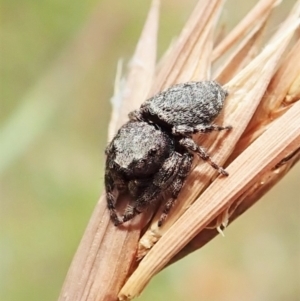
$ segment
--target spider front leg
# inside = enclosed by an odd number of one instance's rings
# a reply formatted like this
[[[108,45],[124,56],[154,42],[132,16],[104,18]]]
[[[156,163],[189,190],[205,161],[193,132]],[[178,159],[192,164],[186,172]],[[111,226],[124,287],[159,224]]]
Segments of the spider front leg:
[[[179,143],[188,150],[196,153],[205,161],[206,161],[215,169],[221,174],[225,176],[227,176],[229,175],[225,170],[224,168],[220,166],[212,160],[208,153],[207,153],[203,147],[199,146],[190,138],[184,138],[179,140]]]
[[[144,190],[138,198],[134,201],[132,205],[128,205],[125,210],[125,212],[121,218],[120,220],[120,224],[128,221],[132,219],[136,216],[145,211],[147,207],[157,200],[160,193],[160,188],[152,184]]]
[[[174,204],[184,183],[185,180],[191,169],[193,157],[194,156],[188,153],[187,153],[183,155],[183,156],[178,173],[176,177],[172,183],[168,188],[168,192],[170,192],[170,199],[166,202],[161,215],[158,222],[158,227],[162,226],[163,223]]]
[[[192,134],[201,133],[209,133],[213,131],[231,130],[232,128],[232,126],[221,126],[214,124],[204,125],[200,125],[201,124],[194,126],[194,127],[186,125],[177,125],[172,128],[172,134],[177,135],[187,136],[191,136]]]
[[[108,170],[106,170],[105,175],[105,184],[106,192],[107,208],[109,209],[110,213],[110,217],[115,226],[120,225],[118,224],[122,223],[122,219],[118,216],[116,208],[116,202],[120,191],[126,190],[125,182],[120,177],[116,182],[115,180]]]
[[[143,212],[154,203],[158,201],[166,193],[170,192],[169,188],[173,185],[176,180],[183,172],[183,170],[180,170],[182,164],[183,158],[179,153],[174,152],[168,159],[166,159],[163,165],[160,169],[154,176],[149,184],[140,195],[134,202],[133,205],[127,207],[123,216],[122,217],[122,221],[123,223],[133,218],[137,215]],[[182,185],[176,185],[178,188],[178,194],[180,189]],[[190,162],[192,161],[190,154],[188,154]]]

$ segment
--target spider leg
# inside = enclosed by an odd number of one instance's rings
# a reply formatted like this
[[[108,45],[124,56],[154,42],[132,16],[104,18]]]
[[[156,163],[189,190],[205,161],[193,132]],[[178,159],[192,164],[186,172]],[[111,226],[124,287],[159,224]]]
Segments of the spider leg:
[[[195,126],[181,125],[177,125],[172,128],[172,134],[176,135],[187,136],[191,136],[192,134],[201,133],[209,133],[213,131],[231,130],[232,128],[232,126],[220,126],[215,124],[203,125],[200,124]]]
[[[171,187],[174,191],[174,195],[178,195],[179,192],[182,185],[176,185],[176,189],[178,186],[178,193],[174,187],[174,181],[178,178],[179,180],[181,174],[187,175],[181,171],[183,158],[179,153],[174,152],[164,163],[160,170],[156,173],[148,186],[140,194],[136,199],[132,205],[127,206],[124,214],[121,219],[122,219],[122,223],[127,221],[146,210],[149,206],[154,203],[159,199],[167,192],[169,192]],[[192,155],[187,154],[184,156],[189,158],[190,163],[188,170],[189,172],[192,159]]]
[[[161,215],[159,219],[158,224],[159,228],[162,225],[174,204],[184,183],[185,180],[191,169],[192,161],[193,157],[191,154],[187,153],[183,156],[182,160],[178,173],[175,180],[172,183],[168,189],[168,190],[171,194],[171,196],[165,204]]]
[[[199,146],[190,138],[184,138],[179,140],[179,143],[188,150],[196,153],[205,161],[206,161],[215,169],[221,174],[225,176],[228,176],[228,174],[223,167],[220,166],[212,160],[208,153],[207,153],[203,147]]]
[[[118,224],[122,223],[122,219],[118,216],[116,208],[116,203],[119,193],[119,191],[125,190],[125,184],[121,178],[118,178],[117,183],[115,183],[115,180],[107,170],[105,174],[105,183],[106,193],[107,207],[110,213],[110,217],[115,226],[120,225]]]
[[[230,125],[226,126],[222,126],[214,124],[210,124],[208,125],[196,125],[195,128],[195,133],[201,132],[202,133],[209,133],[213,131],[231,130],[232,128],[232,126]]]
[[[125,212],[121,218],[120,219],[120,223],[123,223],[132,219],[137,215],[145,211],[146,208],[152,203],[153,203],[159,198],[161,190],[158,186],[152,184],[148,186],[134,202],[132,205],[128,205],[125,210]]]

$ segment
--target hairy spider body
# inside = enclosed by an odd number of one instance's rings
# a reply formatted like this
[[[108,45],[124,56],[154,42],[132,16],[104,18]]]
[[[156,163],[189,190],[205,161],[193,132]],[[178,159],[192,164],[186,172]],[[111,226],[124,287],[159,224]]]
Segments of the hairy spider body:
[[[210,123],[220,114],[227,93],[219,84],[213,81],[205,81],[203,82],[190,82],[176,85],[158,94],[144,102],[139,109],[129,114],[130,121],[122,126],[106,150],[107,159],[106,161],[105,182],[107,201],[112,221],[116,225],[126,222],[145,210],[152,204],[163,198],[166,199],[164,209],[158,223],[161,226],[178,195],[191,168],[194,153],[198,155],[207,162],[221,174],[228,175],[226,171],[215,163],[201,146],[197,145],[191,137],[195,132],[207,133],[212,131],[229,130],[231,126],[219,126]],[[127,206],[123,215],[119,216],[115,207],[119,194],[128,192],[133,198],[133,204]]]

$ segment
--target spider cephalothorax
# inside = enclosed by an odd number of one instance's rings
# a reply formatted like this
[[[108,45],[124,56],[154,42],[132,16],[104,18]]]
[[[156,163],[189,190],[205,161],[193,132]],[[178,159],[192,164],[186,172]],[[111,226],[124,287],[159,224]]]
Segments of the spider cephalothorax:
[[[146,209],[157,200],[164,198],[165,202],[164,209],[158,223],[160,227],[175,201],[191,168],[193,155],[197,154],[206,161],[221,174],[228,175],[224,169],[212,161],[210,157],[202,147],[197,145],[191,137],[195,132],[207,133],[212,131],[229,130],[231,126],[219,126],[211,123],[219,114],[223,106],[227,93],[219,84],[213,81],[206,81],[202,82],[190,82],[176,85],[158,94],[144,102],[139,109],[129,114],[130,121],[122,126],[106,150],[107,155],[105,177],[105,184],[108,207],[110,211],[111,218],[116,226],[129,220]],[[129,193],[133,199],[133,204],[127,206],[124,214],[120,216],[115,207],[119,194],[125,192]]]

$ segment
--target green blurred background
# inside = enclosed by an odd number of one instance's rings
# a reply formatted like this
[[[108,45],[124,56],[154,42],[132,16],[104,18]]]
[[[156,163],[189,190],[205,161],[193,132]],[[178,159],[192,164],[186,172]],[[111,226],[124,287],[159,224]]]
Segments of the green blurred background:
[[[117,62],[121,56],[128,62],[134,50],[151,1],[129,0],[125,1],[109,0],[64,1],[52,0],[1,0],[1,54],[0,167],[1,184],[0,235],[0,300],[11,301],[19,300],[44,301],[56,300],[73,256],[98,198],[103,188],[103,166],[108,124],[111,109],[109,101],[112,94]],[[166,269],[153,280],[142,295],[139,300],[300,300],[300,258],[299,187],[300,169],[298,165],[262,200],[226,230],[226,238],[218,237],[204,248]],[[179,32],[197,0],[162,0],[158,51],[160,56]],[[229,1],[226,5],[222,18],[230,28],[243,17],[256,1]],[[294,1],[285,1],[275,13],[274,25],[285,16]]]

